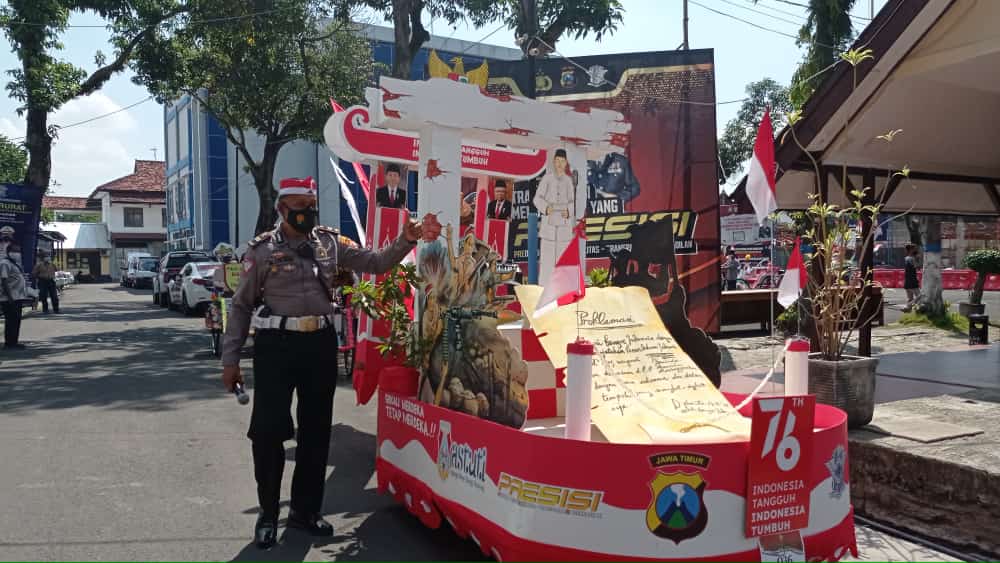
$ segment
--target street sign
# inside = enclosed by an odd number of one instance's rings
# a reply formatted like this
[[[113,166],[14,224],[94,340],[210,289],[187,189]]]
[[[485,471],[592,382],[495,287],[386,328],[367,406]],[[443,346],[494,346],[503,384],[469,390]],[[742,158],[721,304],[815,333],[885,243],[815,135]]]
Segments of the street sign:
[[[785,397],[760,398],[754,399],[748,465],[746,537],[756,537],[784,533],[808,527],[810,492],[808,461],[811,457],[815,401],[814,396],[789,396]]]

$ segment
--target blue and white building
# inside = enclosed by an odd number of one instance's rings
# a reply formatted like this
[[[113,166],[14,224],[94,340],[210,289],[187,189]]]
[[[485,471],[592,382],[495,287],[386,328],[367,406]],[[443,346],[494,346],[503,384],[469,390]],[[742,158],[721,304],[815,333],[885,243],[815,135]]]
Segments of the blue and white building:
[[[212,249],[219,241],[241,246],[253,237],[259,206],[253,178],[245,169],[244,158],[227,138],[221,125],[192,98],[185,96],[164,110],[166,157],[167,249]],[[312,176],[318,183],[321,224],[340,226],[346,236],[356,237],[356,231],[346,207],[341,201],[339,185],[330,160],[332,155],[324,145],[305,141],[296,141],[283,147],[277,161],[274,178],[275,186],[281,178]],[[420,80],[428,78],[425,73],[430,50],[435,49],[444,61],[461,56],[466,69],[476,68],[483,60],[516,60],[522,57],[521,50],[433,36],[413,58],[411,79]],[[394,58],[393,28],[381,26],[364,26],[360,32],[370,39],[375,60],[391,68]],[[250,154],[258,155],[262,152],[263,138],[247,131]],[[362,219],[366,216],[366,203],[359,186],[352,186]],[[414,202],[415,173],[411,173],[409,201]],[[337,163],[353,179],[351,163]]]

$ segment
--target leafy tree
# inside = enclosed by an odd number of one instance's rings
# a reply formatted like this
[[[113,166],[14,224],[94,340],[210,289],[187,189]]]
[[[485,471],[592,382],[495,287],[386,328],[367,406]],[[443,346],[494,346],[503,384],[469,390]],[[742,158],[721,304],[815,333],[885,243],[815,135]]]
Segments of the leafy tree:
[[[788,89],[769,77],[746,85],[747,100],[743,102],[737,115],[727,123],[719,142],[719,154],[723,172],[719,174],[719,185],[724,184],[727,180],[742,173],[745,162],[751,158],[758,127],[766,108],[770,107],[772,120],[775,130],[780,130],[787,122],[787,116],[792,110]]]
[[[6,87],[12,98],[22,103],[17,112],[26,118],[25,146],[30,156],[23,181],[46,190],[50,185],[52,144],[59,128],[48,123],[49,115],[71,100],[97,91],[113,76],[123,70],[134,52],[160,24],[184,10],[177,0],[9,0],[0,10],[0,25],[9,39],[21,66],[7,72],[13,78]],[[56,52],[64,47],[58,39],[66,29],[70,16],[73,12],[94,12],[109,22],[115,53],[110,63],[102,52],[95,53],[96,69],[90,72],[58,58]]]
[[[495,21],[505,21],[508,28],[513,29],[519,38],[527,38],[522,44],[522,48],[536,48],[538,55],[548,54],[546,44],[553,47],[565,35],[578,39],[585,38],[592,33],[598,42],[605,35],[614,33],[623,19],[624,11],[620,0],[465,0],[470,19],[478,28]],[[534,44],[529,40],[535,35],[545,43]]]
[[[442,19],[449,24],[454,24],[465,17],[465,9],[463,0],[341,0],[338,14],[342,21],[348,21],[351,8],[363,6],[372,9],[386,19],[393,22],[395,48],[392,69],[392,76],[405,79],[409,79],[414,56],[430,38],[430,34],[422,24],[422,17],[425,12],[435,19]]]
[[[822,78],[816,75],[837,61],[839,54],[847,49],[854,35],[853,24],[849,13],[857,0],[807,0],[807,21],[799,31],[798,46],[807,45],[807,50],[803,59],[793,76],[790,91],[791,104],[795,107],[801,107],[815,89]]]
[[[6,136],[0,135],[0,183],[20,183],[24,180],[27,168],[27,155],[23,147],[9,140]]]
[[[273,176],[280,150],[298,138],[321,142],[323,126],[330,115],[330,95],[346,106],[360,101],[374,69],[369,42],[354,32],[351,23],[340,20],[330,22],[326,4],[318,0],[271,0],[270,9],[262,13],[253,1],[219,0],[190,0],[188,21],[175,29],[163,31],[137,51],[134,65],[135,81],[148,87],[160,103],[170,103],[186,93],[221,123],[230,141],[236,146],[254,179],[260,206],[255,232],[272,229],[276,219]],[[259,141],[247,136],[255,132],[263,141],[262,148]]]

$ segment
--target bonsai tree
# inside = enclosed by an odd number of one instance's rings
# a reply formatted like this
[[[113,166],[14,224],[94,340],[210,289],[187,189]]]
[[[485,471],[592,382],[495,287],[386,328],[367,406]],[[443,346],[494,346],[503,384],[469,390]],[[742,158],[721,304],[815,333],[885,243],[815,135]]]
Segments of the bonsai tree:
[[[1000,274],[1000,250],[994,249],[981,249],[972,252],[966,255],[963,261],[963,265],[968,268],[977,272],[977,277],[973,287],[969,294],[969,304],[981,305],[986,280],[988,275],[993,274]]]

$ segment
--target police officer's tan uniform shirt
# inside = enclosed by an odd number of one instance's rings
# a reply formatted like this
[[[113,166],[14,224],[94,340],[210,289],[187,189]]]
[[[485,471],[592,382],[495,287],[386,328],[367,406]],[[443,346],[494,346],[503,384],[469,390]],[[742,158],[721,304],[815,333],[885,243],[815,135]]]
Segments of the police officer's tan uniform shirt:
[[[51,262],[46,262],[42,261],[37,263],[34,267],[32,276],[37,279],[53,280],[55,278],[56,270],[56,266]]]
[[[247,337],[254,308],[261,303],[269,307],[273,316],[294,317],[331,314],[333,310],[330,297],[326,295],[315,274],[313,261],[299,255],[298,246],[308,244],[313,246],[315,258],[327,288],[334,289],[339,266],[359,272],[380,274],[386,272],[401,261],[412,249],[414,245],[401,236],[389,246],[380,251],[356,248],[343,243],[335,230],[317,226],[308,240],[286,240],[279,229],[263,234],[254,241],[243,258],[243,276],[234,297],[223,342],[222,359],[224,365],[238,365],[239,351]]]
[[[0,259],[0,283],[3,287],[0,290],[0,301],[7,301],[11,299],[15,301],[22,300],[27,298],[26,285],[26,281],[23,273],[19,266],[15,264],[8,259]]]

